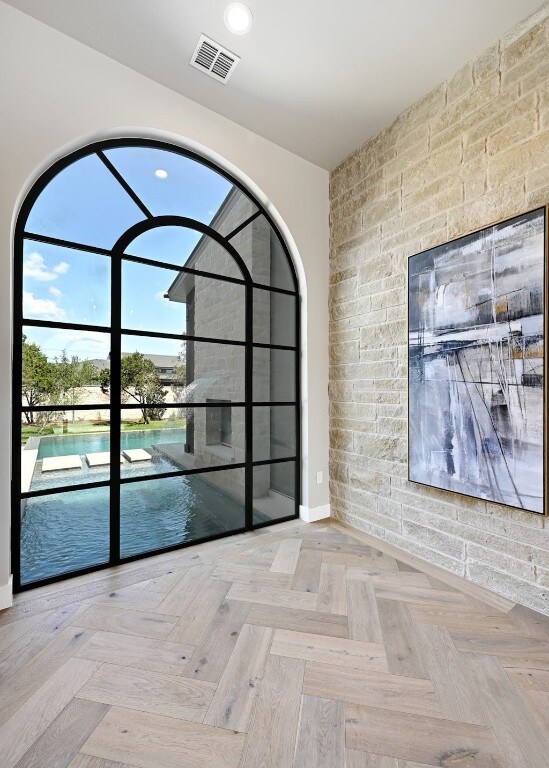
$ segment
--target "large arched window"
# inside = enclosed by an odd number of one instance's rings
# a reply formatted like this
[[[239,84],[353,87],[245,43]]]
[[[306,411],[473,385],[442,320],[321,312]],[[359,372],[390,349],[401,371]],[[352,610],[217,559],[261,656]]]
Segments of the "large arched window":
[[[120,138],[91,145],[59,161],[38,180],[24,202],[15,228],[13,470],[13,568],[16,590],[297,516],[299,503],[299,297],[296,276],[286,246],[267,212],[238,181],[202,157],[164,142]]]

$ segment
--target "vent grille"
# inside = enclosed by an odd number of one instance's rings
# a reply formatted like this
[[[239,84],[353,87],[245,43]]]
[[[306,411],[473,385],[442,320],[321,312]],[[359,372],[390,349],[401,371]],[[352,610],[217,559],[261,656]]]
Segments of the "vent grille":
[[[190,62],[191,66],[207,74],[213,78],[221,82],[227,82],[240,60],[238,56],[204,35],[201,35]]]

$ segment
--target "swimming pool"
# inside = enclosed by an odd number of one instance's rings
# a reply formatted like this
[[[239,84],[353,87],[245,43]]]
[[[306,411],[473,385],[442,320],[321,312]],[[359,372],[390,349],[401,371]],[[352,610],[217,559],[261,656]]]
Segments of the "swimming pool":
[[[243,487],[243,469],[221,469],[215,472],[169,478],[146,478],[147,474],[170,472],[181,468],[160,454],[153,452],[153,461],[122,465],[122,477],[141,476],[144,481],[124,484],[120,488],[121,557],[128,557],[241,529],[245,524],[244,502],[227,489]],[[110,487],[81,489],[27,499],[21,525],[21,583],[26,584],[108,562],[109,552]],[[33,478],[32,490],[110,479],[108,467],[89,468],[84,460],[82,470],[68,470],[41,474],[40,460],[48,456],[80,455],[109,449],[109,433],[90,433],[78,435],[46,436],[40,439],[37,465]],[[122,450],[139,447],[150,448],[158,443],[185,442],[185,429],[161,429],[122,433]],[[268,518],[254,510],[254,521],[259,522]]]
[[[230,473],[242,472],[238,468],[205,474],[146,480],[121,486],[121,557],[127,557],[239,529],[244,527],[244,503],[223,489],[223,484],[230,485]],[[110,488],[92,488],[27,499],[21,530],[21,575],[23,584],[106,562],[109,558],[109,530]],[[156,471],[170,471],[175,467],[164,459]]]
[[[83,455],[90,453],[108,451],[110,447],[110,435],[107,431],[78,434],[56,435],[48,435],[40,438],[38,460],[49,457],[69,455],[74,454]],[[185,442],[186,432],[185,428],[163,428],[165,429],[121,431],[121,450],[136,448],[149,448],[159,442]]]

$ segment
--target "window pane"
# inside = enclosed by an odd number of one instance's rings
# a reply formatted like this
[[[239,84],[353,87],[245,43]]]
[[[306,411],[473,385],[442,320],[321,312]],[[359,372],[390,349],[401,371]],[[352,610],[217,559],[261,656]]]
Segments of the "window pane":
[[[110,335],[105,333],[25,326],[23,330],[22,391],[22,405],[31,408],[38,405],[52,405],[61,407],[60,413],[64,413],[68,421],[77,421],[82,415],[71,411],[73,405],[97,405],[98,411],[109,402],[108,388],[102,385],[102,377],[110,366],[109,358]],[[94,410],[93,417],[97,416]]]
[[[110,258],[66,248],[25,240],[23,254],[23,314],[24,318],[95,325],[110,325]]]
[[[245,337],[245,286],[127,261],[122,266],[122,327],[166,333],[187,334],[243,341]]]
[[[285,462],[281,463],[254,467],[253,474],[253,522],[256,524],[295,515],[296,511],[295,494],[295,462]]]
[[[296,453],[296,406],[256,406],[253,410],[253,461],[260,461],[294,457]]]
[[[245,413],[243,407],[232,408],[224,405],[205,408],[166,408],[161,418],[159,413],[147,424],[131,409],[122,409],[122,421],[121,444],[123,460],[122,477],[157,474],[175,471],[224,466],[245,461]]]
[[[126,250],[127,254],[151,260],[163,262],[243,280],[244,276],[232,255],[215,240],[195,230],[176,226],[165,226],[152,229],[147,231],[133,240]]]
[[[253,342],[287,346],[295,346],[296,340],[296,298],[290,295],[258,289],[253,290]]]
[[[26,584],[87,567],[106,563],[109,558],[109,488],[93,488],[27,499],[22,502],[21,553],[21,583]]]
[[[253,375],[253,398],[255,402],[266,402],[295,401],[296,394],[295,389],[295,374],[296,352],[288,350],[277,350],[261,348],[254,348]]]
[[[145,218],[141,211],[96,154],[91,154],[71,164],[53,178],[38,197],[30,213],[25,227],[26,231],[102,248],[111,248],[128,228]]]
[[[64,413],[54,412],[28,412],[24,414],[21,427],[21,492],[25,492],[92,482],[108,480],[110,473],[110,446],[109,409],[96,411],[77,411]]]
[[[122,485],[121,490],[121,556],[125,557],[175,545],[243,528],[245,524],[244,497],[244,469],[232,469],[173,478],[154,479]]]
[[[223,233],[230,232],[257,210],[252,201],[222,175],[196,160],[168,150],[148,147],[123,147],[109,150],[105,153],[131,187],[154,215],[178,215],[196,219]]]
[[[122,369],[128,372],[127,377],[123,376],[123,402],[130,404],[134,402],[139,409],[139,401],[162,405],[177,402],[202,403],[209,399],[237,402],[244,400],[244,368],[245,346],[186,340],[181,341],[151,337],[124,335],[122,339],[122,358],[132,357],[133,362],[125,362]],[[136,393],[135,370],[147,373],[145,384]],[[141,360],[139,355],[145,357],[146,363]]]
[[[264,216],[259,216],[236,235],[230,241],[243,259],[251,274],[254,282],[265,285],[292,291],[296,290],[288,258],[278,237]]]

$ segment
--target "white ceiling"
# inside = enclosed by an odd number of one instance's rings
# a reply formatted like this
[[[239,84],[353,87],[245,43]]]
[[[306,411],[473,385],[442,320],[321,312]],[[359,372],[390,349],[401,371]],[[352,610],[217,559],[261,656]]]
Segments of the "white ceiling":
[[[95,49],[329,170],[351,151],[392,121],[398,114],[541,5],[538,0],[247,0],[255,18],[250,34],[235,37],[224,26],[223,11],[229,0],[6,0],[10,4]],[[202,32],[243,57],[229,82],[222,85],[187,65]]]

